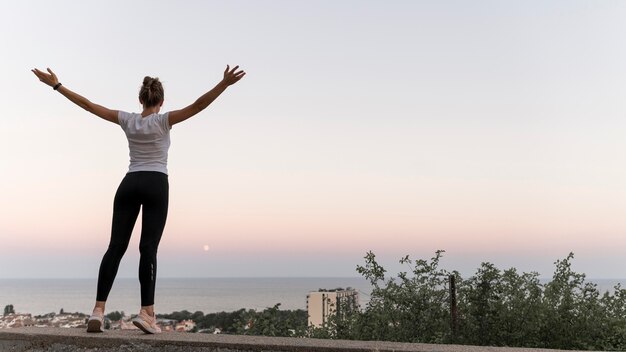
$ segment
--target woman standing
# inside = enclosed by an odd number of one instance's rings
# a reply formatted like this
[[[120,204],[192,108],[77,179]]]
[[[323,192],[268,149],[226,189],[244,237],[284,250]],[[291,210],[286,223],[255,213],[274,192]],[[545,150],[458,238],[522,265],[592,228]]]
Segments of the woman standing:
[[[87,332],[103,332],[105,304],[117,273],[120,262],[128,246],[133,228],[142,207],[142,228],[139,248],[140,252],[139,275],[141,290],[141,310],[132,323],[148,334],[160,333],[154,312],[154,299],[157,262],[157,250],[167,218],[169,185],[168,184],[167,157],[170,144],[170,130],[172,126],[201,112],[229,86],[239,81],[246,74],[236,66],[231,69],[227,66],[222,80],[212,89],[183,109],[159,114],[164,100],[164,89],[158,78],[145,77],[139,93],[139,101],[143,108],[142,113],[130,113],[109,109],[92,102],[62,85],[55,74],[48,68],[46,73],[37,69],[31,70],[40,80],[82,108],[93,114],[106,120],[120,125],[127,137],[130,153],[130,166],[115,195],[110,244],[101,262],[98,278],[96,301],[92,314],[88,321]]]

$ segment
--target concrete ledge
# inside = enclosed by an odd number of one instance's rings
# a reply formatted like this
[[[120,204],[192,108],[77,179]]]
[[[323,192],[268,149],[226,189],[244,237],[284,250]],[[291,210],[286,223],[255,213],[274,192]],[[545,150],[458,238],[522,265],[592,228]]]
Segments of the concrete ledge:
[[[83,329],[23,327],[25,328],[0,329],[0,351],[31,352],[53,351],[58,352],[89,351],[107,352],[112,351],[160,351],[247,352],[259,351],[268,352],[281,352],[285,351],[300,352],[393,352],[397,351],[430,352],[524,352],[557,351],[555,350],[516,348],[508,348],[404,343],[367,341],[326,340],[316,339],[227,335],[167,332],[157,335],[147,335],[136,330],[124,331],[116,330],[98,334],[86,333]]]

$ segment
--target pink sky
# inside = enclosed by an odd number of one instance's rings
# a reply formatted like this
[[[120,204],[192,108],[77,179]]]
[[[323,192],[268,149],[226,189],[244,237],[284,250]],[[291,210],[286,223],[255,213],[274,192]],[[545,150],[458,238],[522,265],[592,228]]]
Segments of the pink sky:
[[[182,107],[218,82],[225,64],[240,64],[249,74],[201,115],[172,129],[170,157],[170,214],[159,254],[161,274],[172,276],[357,276],[354,269],[368,249],[378,253],[390,267],[402,256],[429,257],[438,249],[445,249],[448,268],[470,273],[484,260],[550,275],[553,261],[575,251],[578,268],[594,277],[625,277],[626,190],[625,49],[617,45],[626,29],[626,4],[618,2],[497,3],[483,6],[444,2],[396,2],[394,7],[382,2],[248,3],[244,10],[233,3],[189,2],[185,4],[108,2],[88,5],[64,1],[33,6],[17,2],[0,4],[0,31],[13,34],[4,39],[5,54],[0,69],[5,83],[0,86],[4,112],[0,182],[0,241],[4,250],[0,260],[0,277],[93,277],[108,241],[113,194],[127,169],[128,153],[122,129],[85,113],[33,78],[30,69],[52,67],[66,86],[109,108],[137,111],[137,89],[144,75],[160,76],[166,91],[165,111]],[[162,18],[167,13],[171,26],[154,26],[155,49],[144,49],[145,26],[110,27],[111,17],[119,23],[137,23],[137,17]],[[119,275],[134,276],[138,237],[137,231]],[[53,32],[43,19],[56,18]]]

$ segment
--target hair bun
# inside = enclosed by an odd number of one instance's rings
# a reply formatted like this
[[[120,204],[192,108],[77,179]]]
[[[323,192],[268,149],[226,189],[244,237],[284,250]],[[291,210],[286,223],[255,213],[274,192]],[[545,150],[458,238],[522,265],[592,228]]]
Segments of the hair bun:
[[[147,76],[145,76],[143,82],[143,86],[149,89],[153,88],[154,84],[158,83],[160,79]]]
[[[139,98],[144,106],[151,107],[156,106],[163,103],[164,96],[164,92],[163,87],[158,77],[145,76],[143,82],[142,86],[139,93]]]

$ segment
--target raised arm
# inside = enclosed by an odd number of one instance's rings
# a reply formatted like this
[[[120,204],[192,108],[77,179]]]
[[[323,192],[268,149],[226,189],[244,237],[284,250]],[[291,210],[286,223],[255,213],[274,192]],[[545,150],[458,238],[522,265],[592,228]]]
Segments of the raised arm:
[[[236,71],[239,66],[236,66],[231,70],[227,64],[226,70],[224,72],[224,78],[212,89],[203,95],[190,105],[180,110],[173,111],[169,112],[168,119],[171,126],[187,119],[197,114],[203,110],[217,98],[221,93],[225,91],[227,87],[239,81],[245,74],[244,70]]]
[[[118,110],[111,110],[100,105],[93,103],[86,98],[68,89],[60,84],[57,77],[50,68],[47,68],[48,73],[35,69],[31,70],[39,79],[42,82],[58,91],[67,98],[74,103],[89,112],[106,120],[118,124]]]

